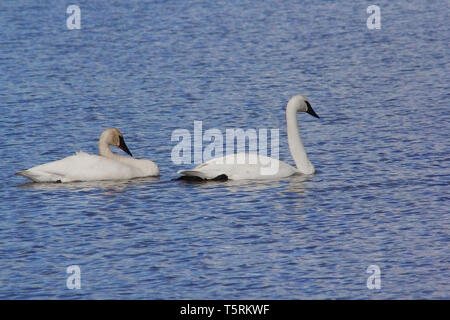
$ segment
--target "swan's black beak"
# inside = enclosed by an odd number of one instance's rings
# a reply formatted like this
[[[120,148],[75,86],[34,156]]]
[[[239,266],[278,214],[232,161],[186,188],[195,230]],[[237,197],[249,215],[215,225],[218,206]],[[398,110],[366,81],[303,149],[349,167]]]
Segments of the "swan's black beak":
[[[311,115],[317,118],[320,118],[312,108],[309,102],[307,101],[305,101],[307,105],[307,110],[306,112]]]
[[[121,136],[119,137],[120,141],[119,148],[121,149],[132,157],[134,156],[132,154],[125,143],[124,138]]]

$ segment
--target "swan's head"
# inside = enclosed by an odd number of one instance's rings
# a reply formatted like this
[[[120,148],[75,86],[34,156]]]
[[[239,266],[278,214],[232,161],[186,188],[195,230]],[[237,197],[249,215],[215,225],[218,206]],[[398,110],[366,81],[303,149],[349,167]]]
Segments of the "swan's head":
[[[296,95],[290,99],[287,105],[287,109],[292,109],[297,111],[295,112],[305,112],[317,118],[320,118],[312,108],[308,100],[305,96],[301,95]]]
[[[115,128],[109,128],[102,133],[99,140],[100,143],[105,143],[109,145],[115,146],[121,149],[125,152],[131,156],[133,156],[132,155],[125,142],[122,134],[119,129]]]

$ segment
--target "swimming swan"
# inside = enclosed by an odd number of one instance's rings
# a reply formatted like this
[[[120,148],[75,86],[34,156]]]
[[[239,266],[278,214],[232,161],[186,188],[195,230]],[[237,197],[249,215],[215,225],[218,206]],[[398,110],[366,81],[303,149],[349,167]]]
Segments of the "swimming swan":
[[[297,112],[305,112],[319,119],[319,117],[312,108],[306,97],[300,95],[296,95],[289,100],[286,109],[287,131],[289,148],[297,167],[297,169],[284,162],[271,158],[260,155],[242,153],[229,155],[212,159],[199,165],[193,169],[188,171],[179,171],[178,173],[182,175],[181,179],[199,178],[206,180],[219,180],[270,179],[274,179],[287,177],[297,173],[304,174],[313,174],[316,170],[308,158],[299,134],[297,119]]]
[[[122,133],[117,128],[109,128],[100,135],[98,146],[100,156],[88,154],[83,152],[77,152],[75,155],[34,167],[30,169],[15,173],[36,182],[62,182],[85,181],[110,180],[120,180],[159,175],[159,169],[156,163],[148,160],[134,159],[124,140]],[[128,157],[115,154],[109,148],[110,145],[118,147],[132,157]]]

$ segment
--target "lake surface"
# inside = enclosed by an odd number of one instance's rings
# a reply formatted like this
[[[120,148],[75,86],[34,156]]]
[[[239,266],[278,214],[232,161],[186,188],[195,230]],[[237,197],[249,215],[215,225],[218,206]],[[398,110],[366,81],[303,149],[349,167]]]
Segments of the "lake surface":
[[[321,299],[326,298],[377,299],[449,298],[450,113],[449,70],[450,11],[448,1],[381,1],[381,30],[369,30],[366,25],[368,2],[317,1],[304,3],[287,1],[256,3],[252,1],[207,2],[193,1],[3,1],[0,5],[0,134],[1,140],[0,185],[0,299]],[[311,177],[295,176],[278,181],[191,183],[176,181],[177,171],[195,166],[173,164],[170,155],[176,143],[170,140],[175,129],[193,130],[194,121],[203,121],[203,130],[235,128],[280,128],[280,159],[294,165],[287,143],[284,108],[289,98],[297,93],[306,94],[320,119],[299,113],[299,128],[309,157],[318,172]],[[14,172],[68,156],[79,150],[96,154],[98,136],[107,127],[119,127],[135,157],[150,159],[159,164],[161,177],[128,181],[60,184],[32,184]],[[81,30],[66,29],[66,8],[73,3],[81,8]],[[77,264],[81,270],[81,290],[68,290],[66,267]],[[377,265],[381,272],[381,289],[368,290],[369,265]]]

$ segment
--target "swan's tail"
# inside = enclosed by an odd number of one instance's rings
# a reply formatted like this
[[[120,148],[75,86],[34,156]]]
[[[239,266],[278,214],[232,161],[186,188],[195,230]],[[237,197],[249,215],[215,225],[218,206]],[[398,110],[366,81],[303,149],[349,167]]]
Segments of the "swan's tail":
[[[33,181],[38,182],[38,177],[35,175],[34,175],[30,172],[26,170],[21,171],[17,172],[16,171],[15,175],[20,175],[25,177]]]
[[[57,175],[49,173],[43,172],[36,172],[29,170],[25,170],[14,173],[17,175],[20,175],[25,177],[35,182],[61,182],[61,177]]]

